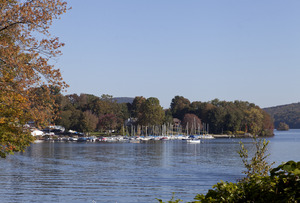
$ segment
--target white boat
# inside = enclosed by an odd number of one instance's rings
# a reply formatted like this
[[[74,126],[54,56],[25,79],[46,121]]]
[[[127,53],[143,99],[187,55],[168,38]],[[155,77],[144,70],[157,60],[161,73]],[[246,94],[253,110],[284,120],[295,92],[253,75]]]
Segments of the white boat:
[[[69,141],[75,141],[75,142],[79,139],[76,137],[71,137],[70,136]]]
[[[186,139],[187,143],[196,143],[194,144],[198,143],[201,143],[201,140],[199,139],[187,139],[187,141]]]
[[[144,141],[148,141],[152,138],[150,137],[143,137],[141,138],[140,139],[140,140]]]

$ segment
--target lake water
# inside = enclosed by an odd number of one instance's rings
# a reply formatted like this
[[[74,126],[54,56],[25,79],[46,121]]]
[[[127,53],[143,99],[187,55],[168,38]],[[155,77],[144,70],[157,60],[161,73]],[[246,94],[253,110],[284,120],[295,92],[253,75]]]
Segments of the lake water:
[[[112,202],[157,202],[156,198],[160,198],[165,201],[170,200],[173,191],[176,197],[187,201],[192,201],[197,193],[204,193],[220,180],[229,181],[235,181],[242,177],[243,165],[237,152],[239,148],[239,141],[243,141],[248,148],[252,147],[252,139],[221,139],[207,140],[200,144],[191,144],[181,141],[162,141],[137,144],[131,143],[35,143],[24,152],[0,160],[0,202]],[[300,161],[300,130],[281,131],[275,131],[275,137],[270,138],[269,150],[271,154],[270,161],[276,161],[276,165],[289,160]]]

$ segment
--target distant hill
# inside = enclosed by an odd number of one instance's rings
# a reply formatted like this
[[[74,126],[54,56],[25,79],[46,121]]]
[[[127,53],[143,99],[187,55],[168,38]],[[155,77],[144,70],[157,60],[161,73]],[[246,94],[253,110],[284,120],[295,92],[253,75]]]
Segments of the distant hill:
[[[134,99],[135,98],[127,97],[114,97],[113,100],[114,100],[118,103],[132,103]]]
[[[284,105],[277,106],[273,107],[265,108],[263,109],[267,112],[274,118],[274,123],[276,129],[281,121],[289,125],[289,128],[296,129],[300,129],[300,101],[299,103],[295,103]]]

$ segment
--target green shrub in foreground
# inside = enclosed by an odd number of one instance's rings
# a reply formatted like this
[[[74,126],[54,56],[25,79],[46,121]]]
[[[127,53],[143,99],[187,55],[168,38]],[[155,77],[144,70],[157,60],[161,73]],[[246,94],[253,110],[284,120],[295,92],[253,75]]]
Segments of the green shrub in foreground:
[[[272,170],[270,176],[265,176],[253,175],[247,178],[236,183],[220,182],[213,186],[214,189],[209,190],[206,195],[198,194],[195,198],[196,202],[300,202],[300,181],[299,177],[300,173],[300,162],[289,161],[289,162],[283,164]]]

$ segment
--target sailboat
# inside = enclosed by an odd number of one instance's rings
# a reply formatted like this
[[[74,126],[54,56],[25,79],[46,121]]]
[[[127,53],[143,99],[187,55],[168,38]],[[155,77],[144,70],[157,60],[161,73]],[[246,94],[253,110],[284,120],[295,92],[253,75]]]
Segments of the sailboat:
[[[188,139],[186,139],[187,143],[199,143],[200,145],[201,141],[201,140],[196,138],[194,135],[190,135]]]
[[[203,130],[203,136],[202,134],[201,139],[215,139],[211,134],[210,135],[208,131],[209,129],[209,124],[204,124],[204,128],[207,128]]]

